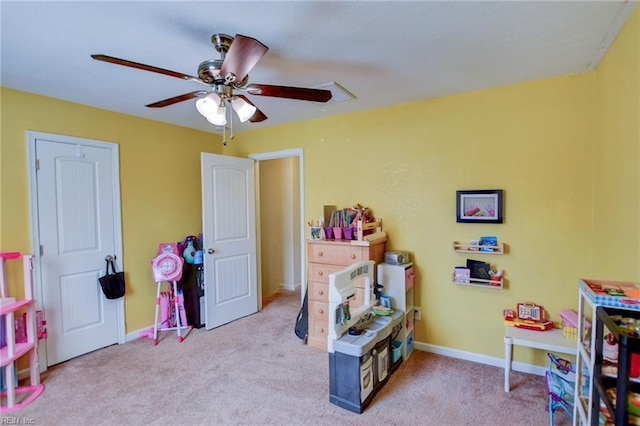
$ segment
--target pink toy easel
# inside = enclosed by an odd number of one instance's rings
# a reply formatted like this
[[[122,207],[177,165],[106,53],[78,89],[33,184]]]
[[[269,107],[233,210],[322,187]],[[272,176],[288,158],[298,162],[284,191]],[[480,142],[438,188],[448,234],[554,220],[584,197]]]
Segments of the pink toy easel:
[[[158,250],[158,256],[151,261],[152,269],[157,286],[153,336],[153,344],[157,346],[158,331],[165,331],[176,330],[177,334],[178,342],[182,342],[188,333],[191,331],[192,327],[186,324],[182,324],[179,305],[177,286],[177,281],[181,279],[183,269],[184,259],[178,255],[177,244],[171,243],[162,243]],[[158,317],[161,301],[160,295],[162,282],[167,282],[173,292],[175,319],[176,323],[175,327],[159,327]],[[187,330],[183,337],[181,330]]]

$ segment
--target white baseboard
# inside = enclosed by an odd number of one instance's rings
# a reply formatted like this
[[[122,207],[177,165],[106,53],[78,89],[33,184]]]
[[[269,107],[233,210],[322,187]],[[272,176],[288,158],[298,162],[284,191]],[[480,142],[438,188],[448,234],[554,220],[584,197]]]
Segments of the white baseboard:
[[[493,357],[475,353],[453,349],[441,346],[419,342],[414,342],[414,348],[418,350],[429,352],[458,359],[470,361],[502,368],[504,368],[505,362],[503,358]],[[540,376],[544,376],[547,368],[540,366],[514,361],[512,364],[512,370]]]
[[[282,289],[291,291],[295,290],[296,286],[295,284],[290,283],[288,284],[282,283],[278,286]]]

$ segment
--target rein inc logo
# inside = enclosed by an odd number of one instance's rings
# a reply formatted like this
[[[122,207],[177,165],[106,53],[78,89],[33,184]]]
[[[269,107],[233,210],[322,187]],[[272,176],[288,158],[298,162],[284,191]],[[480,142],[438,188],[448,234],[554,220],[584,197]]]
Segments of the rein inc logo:
[[[27,417],[11,416],[0,416],[0,425],[35,425],[36,423],[35,419]]]

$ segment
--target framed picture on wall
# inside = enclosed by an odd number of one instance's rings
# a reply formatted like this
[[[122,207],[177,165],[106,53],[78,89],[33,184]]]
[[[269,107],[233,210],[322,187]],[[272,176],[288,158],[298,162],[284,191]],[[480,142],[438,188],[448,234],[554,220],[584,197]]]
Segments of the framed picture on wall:
[[[503,190],[461,190],[456,192],[456,219],[458,223],[503,223]]]

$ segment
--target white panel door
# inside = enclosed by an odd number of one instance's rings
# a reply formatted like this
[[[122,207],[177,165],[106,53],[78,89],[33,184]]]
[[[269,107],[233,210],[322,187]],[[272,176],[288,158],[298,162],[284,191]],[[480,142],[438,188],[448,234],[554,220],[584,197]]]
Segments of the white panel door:
[[[202,153],[201,162],[203,218],[203,244],[204,254],[206,329],[211,329],[256,312],[258,308],[255,209],[254,161],[242,158]]]
[[[114,208],[113,150],[108,147],[92,146],[61,142],[65,137],[56,140],[36,139],[35,148],[37,163],[37,209],[39,237],[41,248],[39,259],[43,309],[47,323],[48,337],[46,341],[47,366],[51,366],[77,356],[117,343],[119,339],[118,305],[122,300],[109,300],[104,297],[97,278],[105,273],[105,256],[117,254],[114,216],[119,214]],[[119,271],[123,265],[118,257],[116,263]]]

